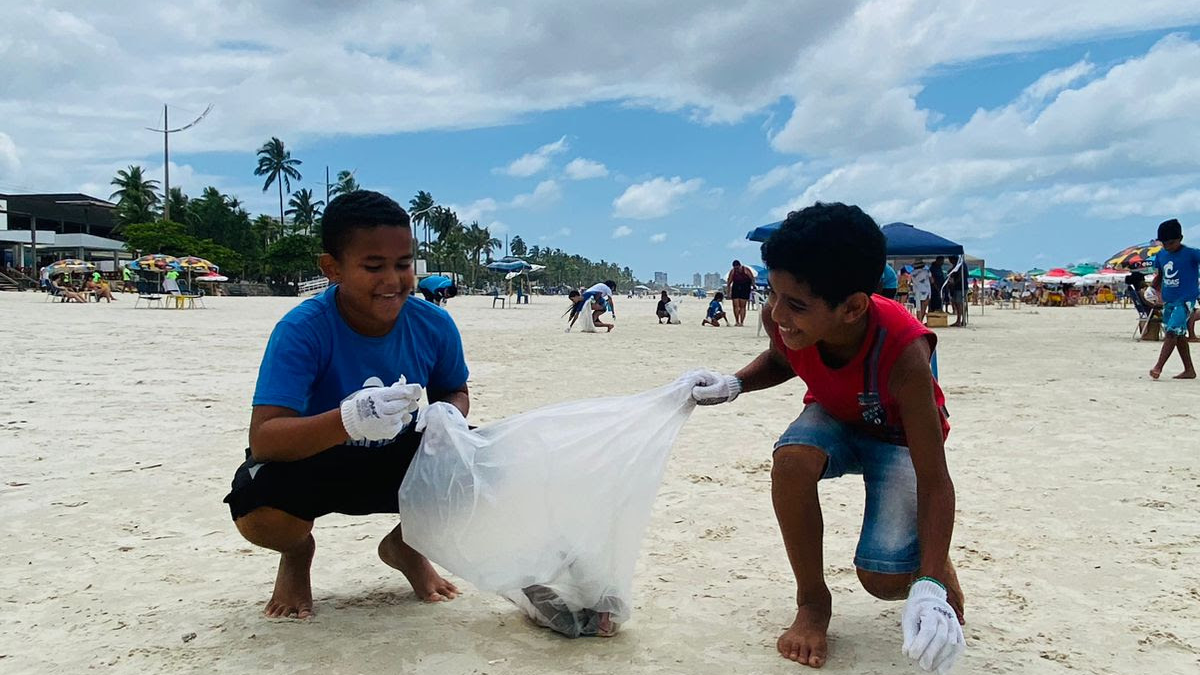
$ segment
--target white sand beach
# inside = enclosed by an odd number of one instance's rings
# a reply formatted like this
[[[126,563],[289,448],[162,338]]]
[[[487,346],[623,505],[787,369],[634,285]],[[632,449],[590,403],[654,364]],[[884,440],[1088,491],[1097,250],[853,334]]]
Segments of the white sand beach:
[[[274,322],[298,302],[288,298],[211,298],[205,311],[134,310],[131,295],[109,306],[47,303],[36,293],[0,293],[0,672],[6,673],[377,673],[807,673],[776,654],[775,639],[794,616],[794,587],[773,515],[769,492],[771,443],[800,410],[803,386],[797,382],[693,413],[674,450],[637,566],[635,615],[616,638],[569,641],[533,625],[504,600],[466,586],[460,599],[434,606],[417,602],[403,577],[377,560],[375,546],[394,518],[330,516],[317,522],[314,573],[315,617],[307,622],[263,619],[278,556],[241,540],[222,501],[245,446],[249,404],[261,353]],[[966,595],[968,649],[955,673],[1197,673],[1200,664],[1200,382],[1153,381],[1147,376],[1160,344],[1131,341],[1134,311],[1104,308],[988,309],[965,330],[939,329],[941,378],[954,425],[947,447],[959,508],[952,552]],[[630,393],[661,385],[694,366],[736,370],[767,344],[752,328],[701,328],[702,301],[682,299],[683,326],[656,325],[653,300],[617,299],[618,327],[610,334],[562,333],[563,299],[538,297],[528,306],[492,310],[490,298],[464,297],[449,304],[462,332],[471,373],[472,421],[478,424],[561,400]],[[914,672],[900,652],[899,604],[874,600],[858,587],[851,562],[862,511],[862,481],[852,477],[823,484],[827,574],[835,599],[827,673],[884,674]]]

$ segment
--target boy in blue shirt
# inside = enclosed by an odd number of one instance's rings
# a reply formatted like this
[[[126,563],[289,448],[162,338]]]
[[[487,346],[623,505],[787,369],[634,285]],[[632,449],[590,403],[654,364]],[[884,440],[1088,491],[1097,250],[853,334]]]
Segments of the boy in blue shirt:
[[[1163,248],[1155,255],[1154,264],[1157,273],[1151,285],[1158,293],[1163,303],[1162,323],[1164,330],[1164,341],[1157,363],[1150,372],[1151,378],[1158,379],[1167,361],[1174,350],[1178,350],[1185,369],[1173,379],[1196,379],[1196,374],[1191,357],[1188,336],[1189,323],[1200,295],[1200,250],[1182,245],[1182,226],[1176,218],[1161,222],[1158,228],[1158,239]]]
[[[378,192],[356,191],[333,199],[323,215],[321,269],[332,283],[326,292],[295,307],[277,323],[266,348],[255,389],[246,460],[235,472],[231,493],[225,498],[239,532],[250,542],[282,553],[273,594],[265,609],[266,616],[307,618],[313,614],[310,570],[315,548],[312,531],[314,519],[332,512],[354,515],[398,512],[398,489],[421,438],[412,425],[423,386],[430,402],[448,402],[465,417],[469,410],[466,366],[458,329],[444,309],[410,295],[415,285],[410,217],[396,202]],[[399,523],[377,546],[382,561],[405,574],[419,598],[430,603],[456,597],[458,590],[436,572],[426,558],[404,543]]]
[[[721,303],[725,295],[721,292],[716,292],[707,310],[706,318],[702,320],[702,325],[709,325],[716,327],[720,325],[720,320],[724,319],[727,327],[729,324],[726,314],[723,310]]]

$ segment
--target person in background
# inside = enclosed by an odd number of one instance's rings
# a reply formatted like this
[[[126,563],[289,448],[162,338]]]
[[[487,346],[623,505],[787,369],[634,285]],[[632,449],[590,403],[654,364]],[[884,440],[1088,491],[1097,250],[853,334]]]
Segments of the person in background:
[[[84,295],[74,290],[68,285],[63,282],[64,277],[61,275],[56,275],[49,278],[49,282],[52,294],[59,296],[65,302],[70,302],[87,303],[88,301]]]
[[[902,266],[898,273],[897,300],[900,304],[907,306],[912,289],[912,276],[908,266]]]
[[[897,273],[889,261],[885,263],[883,273],[880,280],[880,290],[879,294],[886,298],[895,300],[898,292],[899,281]]]
[[[134,275],[132,270],[127,266],[122,266],[122,292],[136,292],[136,288],[134,282]]]
[[[458,288],[450,278],[440,275],[431,275],[421,280],[418,284],[417,289],[425,300],[439,306],[445,306],[447,300],[457,296]]]
[[[943,311],[944,306],[943,297],[943,291],[946,279],[944,268],[945,258],[937,255],[929,269],[931,286],[931,295],[929,303],[929,311]]]
[[[181,292],[178,283],[179,272],[173,269],[166,272],[162,285],[164,291],[172,295],[179,295]]]
[[[720,320],[724,319],[727,327],[729,324],[726,314],[723,310],[721,303],[724,298],[724,294],[720,292],[716,292],[708,308],[706,318],[702,320],[702,325],[709,325],[716,327],[720,325]]]
[[[1151,285],[1163,302],[1163,319],[1164,339],[1158,360],[1149,373],[1154,380],[1159,378],[1166,363],[1174,351],[1178,352],[1184,368],[1174,379],[1196,379],[1196,373],[1191,357],[1188,339],[1189,328],[1200,294],[1200,250],[1183,245],[1182,226],[1176,218],[1161,222],[1158,228],[1158,239],[1163,248],[1154,257],[1155,276]]]
[[[666,290],[662,290],[656,309],[656,314],[659,324],[663,324],[663,320],[670,320],[670,315],[666,307],[671,300]]]
[[[755,274],[751,269],[741,264],[739,260],[734,260],[726,281],[726,291],[732,302],[736,326],[743,326],[747,311],[748,302],[755,282]]]
[[[916,260],[913,265],[913,291],[916,303],[917,313],[917,320],[924,323],[927,311],[929,310],[932,291],[930,273],[922,260]]]
[[[963,271],[963,264],[958,256],[950,256],[951,270],[945,282],[946,293],[957,319],[952,326],[959,327],[965,326],[965,314],[964,291],[962,283]]]

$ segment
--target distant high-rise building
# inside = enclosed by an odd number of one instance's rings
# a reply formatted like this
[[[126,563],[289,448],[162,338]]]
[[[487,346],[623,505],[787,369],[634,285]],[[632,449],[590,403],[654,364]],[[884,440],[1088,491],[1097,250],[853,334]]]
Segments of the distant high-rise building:
[[[668,276],[666,272],[659,272],[655,271],[654,274],[654,281],[655,285],[660,286],[664,286],[668,285]]]
[[[723,280],[720,274],[715,272],[711,272],[704,275],[704,288],[707,290],[717,290],[723,288]]]
[[[700,287],[703,282],[701,273],[698,272],[693,274],[692,285],[696,287]]]

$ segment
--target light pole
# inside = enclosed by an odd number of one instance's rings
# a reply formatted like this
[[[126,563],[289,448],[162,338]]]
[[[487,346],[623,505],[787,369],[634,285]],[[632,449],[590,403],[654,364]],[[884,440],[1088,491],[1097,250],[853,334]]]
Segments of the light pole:
[[[199,123],[213,109],[213,104],[209,104],[202,114],[187,125],[174,129],[169,128],[167,104],[163,104],[163,129],[146,128],[148,130],[163,134],[164,150],[164,157],[163,220],[170,220],[170,194],[169,171],[169,151],[168,142],[169,134],[185,130]]]

